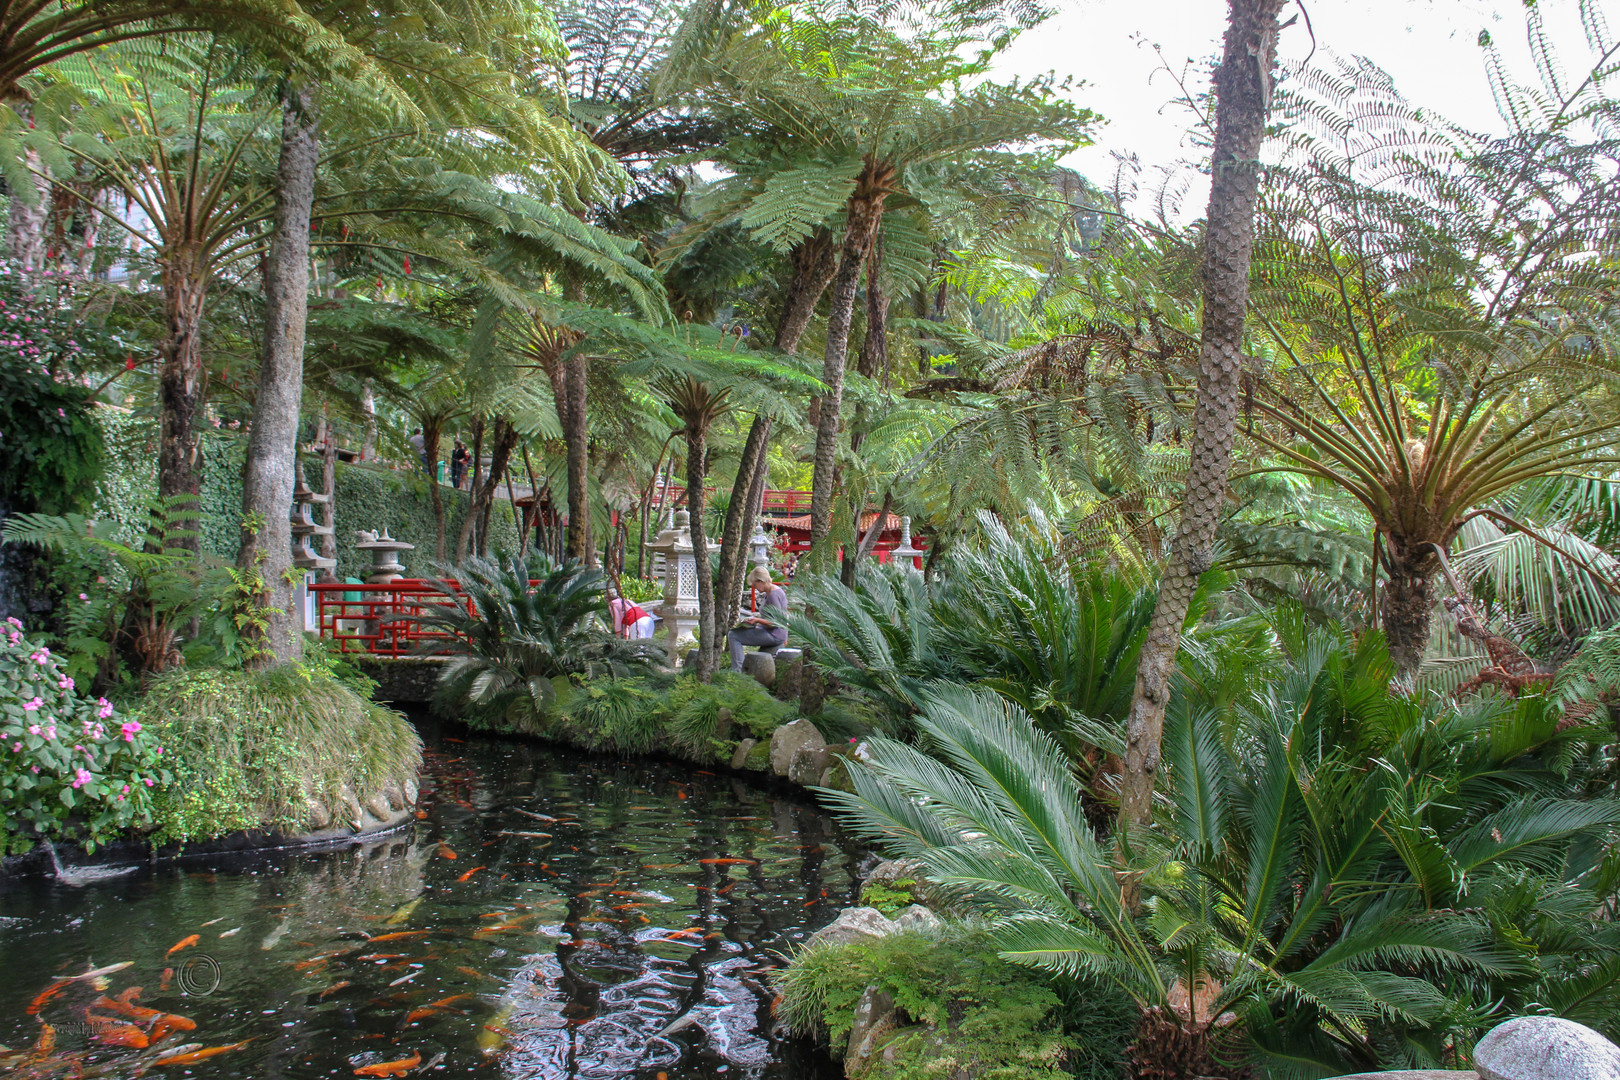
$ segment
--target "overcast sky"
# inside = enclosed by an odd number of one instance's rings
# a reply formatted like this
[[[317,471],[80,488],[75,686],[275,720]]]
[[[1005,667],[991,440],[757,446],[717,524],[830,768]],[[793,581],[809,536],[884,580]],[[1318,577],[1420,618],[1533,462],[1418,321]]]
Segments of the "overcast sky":
[[[998,76],[1028,76],[1050,71],[1075,78],[1074,100],[1106,117],[1095,146],[1079,151],[1066,162],[1103,186],[1113,177],[1112,151],[1135,152],[1145,165],[1169,164],[1200,153],[1184,140],[1189,117],[1180,109],[1167,105],[1177,94],[1176,84],[1163,69],[1165,62],[1198,78],[1219,53],[1227,6],[1225,0],[1054,0],[1059,14],[1015,42],[997,65]],[[1346,56],[1363,55],[1393,75],[1398,89],[1413,103],[1476,130],[1500,130],[1477,36],[1485,28],[1523,82],[1533,81],[1521,0],[1304,0],[1318,47]],[[1580,27],[1576,0],[1541,0],[1544,17],[1566,67],[1585,69],[1590,57]],[[1280,49],[1284,63],[1303,59],[1313,46],[1302,19],[1283,32]],[[1613,21],[1620,30],[1620,0],[1599,0],[1611,6]],[[1301,11],[1298,2],[1289,2],[1284,19]],[[1204,194],[1196,195],[1194,215],[1201,215]]]

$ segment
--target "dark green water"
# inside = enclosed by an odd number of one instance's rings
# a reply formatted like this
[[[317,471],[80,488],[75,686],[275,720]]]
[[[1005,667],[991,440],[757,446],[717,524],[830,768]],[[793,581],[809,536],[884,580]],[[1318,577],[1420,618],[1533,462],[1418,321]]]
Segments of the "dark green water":
[[[382,841],[338,850],[191,861],[80,888],[33,880],[0,886],[0,1038],[16,1076],[346,1077],[381,1063],[418,1060],[410,1075],[677,1080],[712,1076],[808,1080],[840,1074],[808,1048],[772,1033],[770,974],[788,951],[852,900],[856,851],[815,808],[724,778],[665,764],[614,761],[502,741],[431,744],[417,825]],[[144,1047],[112,1045],[153,1030],[154,1019],[128,1015],[130,1005],[182,1016],[195,1024]],[[93,980],[58,983],[64,977],[127,961],[130,966]],[[180,1048],[236,1048],[162,1066]],[[121,1017],[111,1000],[138,986]],[[56,1046],[35,1051],[48,1023]],[[30,1014],[31,1003],[54,985],[58,987]]]

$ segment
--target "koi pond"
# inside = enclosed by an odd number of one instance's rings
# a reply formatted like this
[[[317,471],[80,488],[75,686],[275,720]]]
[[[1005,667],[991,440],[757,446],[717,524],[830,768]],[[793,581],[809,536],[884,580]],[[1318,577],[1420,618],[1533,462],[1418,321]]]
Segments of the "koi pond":
[[[858,849],[816,808],[722,777],[668,764],[618,761],[501,740],[430,735],[415,826],[369,843],[332,850],[217,856],[164,865],[76,888],[41,879],[14,881],[0,889],[0,1044],[0,1063],[20,1077],[282,1077],[478,1075],[542,1080],[609,1077],[666,1080],[715,1076],[799,1080],[842,1075],[825,1057],[773,1030],[771,975],[790,950],[854,899]]]

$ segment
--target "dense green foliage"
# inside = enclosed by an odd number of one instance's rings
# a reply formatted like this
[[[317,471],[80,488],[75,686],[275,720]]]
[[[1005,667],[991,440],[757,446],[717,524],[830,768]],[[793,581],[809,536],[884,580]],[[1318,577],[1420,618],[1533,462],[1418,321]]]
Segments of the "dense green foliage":
[[[601,571],[569,561],[558,564],[538,553],[504,563],[474,558],[457,568],[456,582],[434,581],[433,588],[443,599],[420,621],[453,636],[429,650],[451,654],[439,677],[437,700],[450,708],[466,706],[520,725],[543,718],[570,692],[574,679],[622,676],[648,668],[656,655],[652,644],[613,636],[604,623],[606,581]]]
[[[1169,801],[1152,833],[1128,837],[1128,865],[1142,897],[1133,908],[1082,809],[1068,754],[1018,706],[987,690],[937,684],[915,721],[938,760],[905,743],[874,739],[871,770],[854,770],[854,796],[832,796],[859,830],[924,866],[933,880],[973,892],[972,905],[995,917],[993,936],[1004,957],[1060,973],[1108,979],[1136,1001],[1146,1017],[1144,1041],[1160,1022],[1173,1028],[1176,988],[1208,986],[1207,1017],[1233,1012],[1272,1076],[1390,1065],[1434,1066],[1456,1058],[1490,1022],[1538,1004],[1611,1031],[1620,993],[1620,939],[1596,920],[1615,899],[1620,870],[1608,851],[1620,819],[1595,730],[1565,724],[1540,697],[1453,704],[1390,694],[1388,656],[1375,634],[1355,643],[1333,633],[1302,634],[1276,626],[1286,660],[1231,707],[1214,709],[1189,692],[1173,711],[1164,746]]]
[[[272,829],[295,834],[327,820],[357,824],[360,808],[392,789],[398,795],[414,782],[420,762],[420,740],[404,717],[365,698],[316,656],[314,662],[257,673],[202,668],[182,670],[156,679],[140,705],[138,716],[166,747],[174,782],[157,793],[155,842],[211,839],[236,830]]]
[[[884,1045],[894,1047],[894,1061],[877,1058],[862,1076],[882,1080],[927,1080],[950,1068],[972,1069],[972,1075],[1001,1080],[1045,1080],[1071,1076],[1083,1080],[1113,1080],[1134,1025],[1127,1000],[1100,981],[1087,985],[1085,1007],[1073,1014],[1045,976],[999,958],[993,936],[973,926],[959,926],[933,934],[907,932],[845,944],[821,943],[799,953],[777,979],[782,998],[779,1015],[797,1031],[826,1041],[836,1057],[845,1054],[855,1007],[868,987],[888,992],[909,1022]]]

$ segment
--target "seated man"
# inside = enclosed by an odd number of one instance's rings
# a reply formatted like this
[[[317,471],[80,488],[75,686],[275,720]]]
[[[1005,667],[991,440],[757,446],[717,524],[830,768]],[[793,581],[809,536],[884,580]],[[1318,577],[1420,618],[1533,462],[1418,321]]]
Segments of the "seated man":
[[[761,652],[774,654],[788,639],[788,627],[779,624],[786,621],[787,599],[785,591],[775,584],[768,569],[757,565],[749,574],[750,595],[748,599],[748,609],[754,614],[745,616],[737,627],[728,632],[728,641],[732,672],[742,672],[746,646],[757,646]],[[770,613],[774,618],[762,617],[762,607],[776,609]]]

